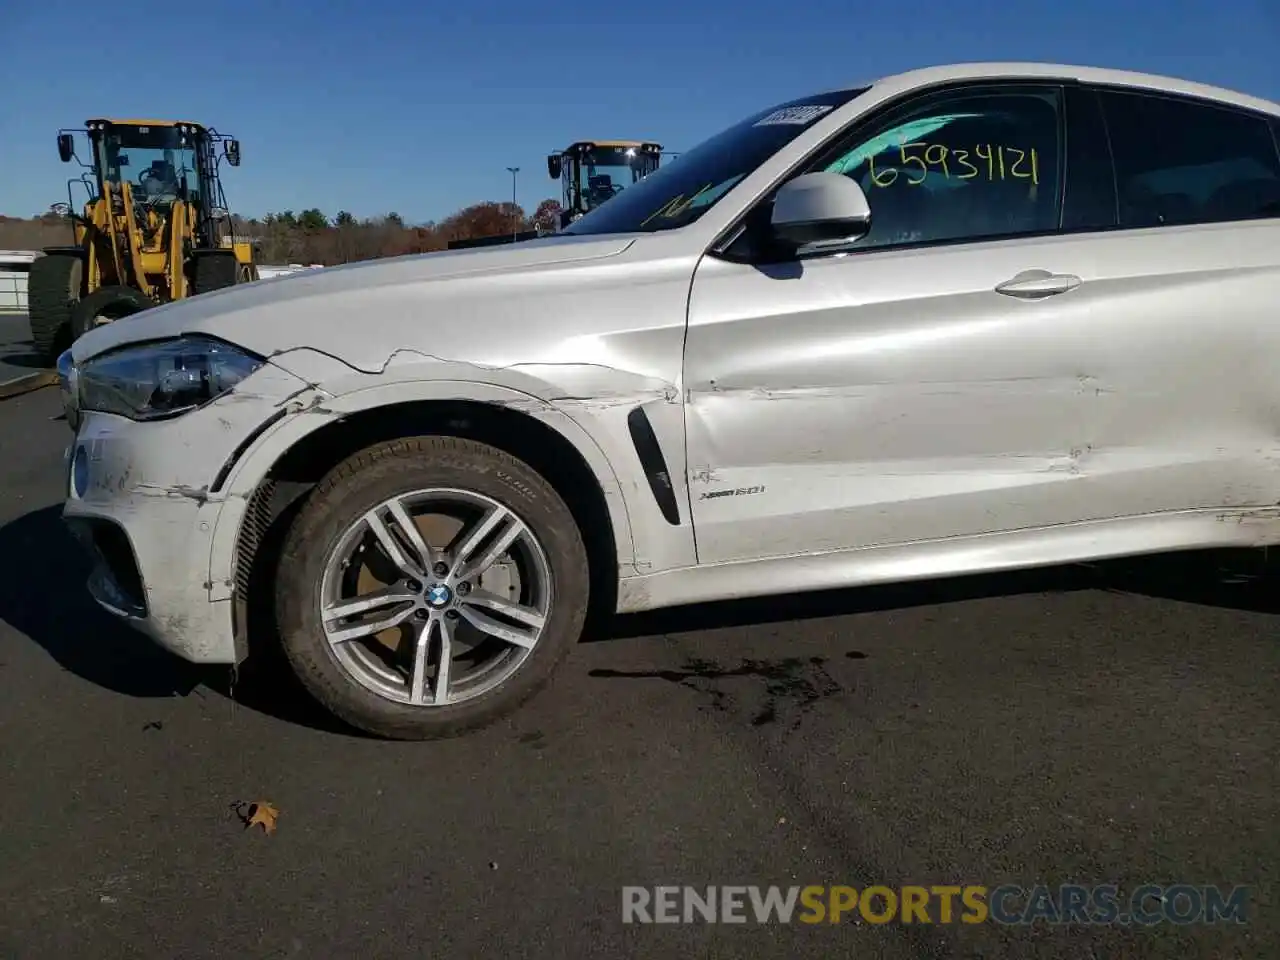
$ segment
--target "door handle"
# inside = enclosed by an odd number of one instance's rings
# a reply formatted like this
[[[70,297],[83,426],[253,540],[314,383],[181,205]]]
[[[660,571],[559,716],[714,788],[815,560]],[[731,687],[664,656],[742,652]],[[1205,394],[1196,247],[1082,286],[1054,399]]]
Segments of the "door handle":
[[[1054,274],[1044,270],[1035,269],[1023,271],[995,287],[995,292],[1023,299],[1039,299],[1067,292],[1079,286],[1083,282],[1079,276],[1068,274]]]

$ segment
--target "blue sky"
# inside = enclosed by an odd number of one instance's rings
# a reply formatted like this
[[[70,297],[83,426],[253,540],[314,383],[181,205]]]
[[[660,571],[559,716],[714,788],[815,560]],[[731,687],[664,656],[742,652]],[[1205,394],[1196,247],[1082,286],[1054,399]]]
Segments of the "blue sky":
[[[200,120],[241,138],[244,164],[223,177],[233,211],[246,215],[317,206],[330,215],[343,208],[361,217],[396,211],[413,222],[440,218],[469,203],[510,197],[508,166],[518,166],[517,199],[528,208],[560,190],[546,175],[545,154],[582,138],[654,138],[678,152],[770,103],[923,65],[964,60],[1054,60],[1173,74],[1280,100],[1280,0],[919,0],[903,3],[857,0],[740,0],[583,3],[475,0],[465,4],[403,0],[223,0],[210,4],[131,0],[125,3],[50,0],[9,5],[0,22],[0,214],[32,216],[64,197],[69,170],[56,159],[55,132],[102,113]],[[137,58],[117,69],[95,41],[113,36],[128,40],[115,56]]]

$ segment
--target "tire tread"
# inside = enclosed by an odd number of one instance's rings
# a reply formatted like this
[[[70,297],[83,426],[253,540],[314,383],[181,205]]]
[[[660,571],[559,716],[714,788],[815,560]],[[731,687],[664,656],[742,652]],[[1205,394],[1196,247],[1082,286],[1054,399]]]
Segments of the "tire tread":
[[[81,262],[77,256],[55,253],[35,259],[28,275],[28,316],[36,354],[47,360],[53,360],[60,340],[70,340],[72,313],[75,301],[71,296],[70,282],[75,266]]]
[[[473,440],[443,434],[394,439],[359,451],[333,467],[313,489],[287,533],[278,562],[277,615],[286,656],[302,684],[325,708],[351,725],[378,736],[393,739],[423,740],[449,738],[484,727],[511,713],[544,688],[578,639],[587,607],[589,576],[587,553],[573,516],[553,487],[531,467],[501,449]],[[306,569],[308,558],[325,551],[323,527],[334,522],[331,501],[356,494],[360,477],[381,483],[401,469],[407,474],[433,469],[506,474],[498,481],[517,484],[524,499],[543,506],[541,518],[549,529],[537,531],[554,569],[556,594],[549,624],[532,656],[502,688],[475,700],[438,708],[410,708],[384,701],[343,677],[327,652],[322,631],[308,627],[308,613],[317,584],[289,580],[289,573]],[[546,542],[548,534],[566,543],[559,552]],[[537,519],[527,515],[523,518],[533,526]]]

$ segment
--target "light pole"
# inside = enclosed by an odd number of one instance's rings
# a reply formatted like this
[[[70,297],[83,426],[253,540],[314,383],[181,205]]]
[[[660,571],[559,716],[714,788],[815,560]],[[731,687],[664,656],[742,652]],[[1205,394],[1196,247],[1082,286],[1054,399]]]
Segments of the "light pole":
[[[512,179],[512,238],[515,243],[518,231],[518,220],[516,212],[516,176],[520,169],[519,167],[507,167],[506,169],[511,173]]]

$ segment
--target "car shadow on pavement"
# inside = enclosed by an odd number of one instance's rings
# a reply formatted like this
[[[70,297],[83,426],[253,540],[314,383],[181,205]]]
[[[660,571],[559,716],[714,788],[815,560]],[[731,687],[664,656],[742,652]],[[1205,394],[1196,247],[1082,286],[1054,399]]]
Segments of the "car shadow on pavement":
[[[90,569],[89,560],[60,519],[60,505],[31,512],[0,528],[0,556],[4,557],[4,576],[0,578],[0,619],[42,647],[61,667],[104,688],[130,696],[144,698],[187,695],[199,682],[198,669],[161,649],[99,608],[89,595],[85,586]]]
[[[11,367],[27,369],[47,369],[49,365],[46,359],[36,352],[34,342],[28,339],[20,341],[0,344],[0,363]]]
[[[25,515],[0,528],[0,556],[5,557],[5,574],[0,579],[0,619],[44,649],[62,668],[108,690],[135,698],[185,697],[203,688],[225,696],[248,708],[298,725],[359,736],[315,704],[283,665],[283,658],[274,644],[262,644],[262,652],[237,668],[194,665],[168,652],[98,607],[85,588],[91,562],[61,521],[61,506],[51,506]]]
[[[0,528],[0,556],[5,557],[5,574],[0,580],[0,619],[41,647],[64,669],[103,688],[134,698],[186,697],[202,686],[248,708],[292,724],[359,737],[363,735],[335,719],[310,698],[286,666],[277,642],[259,632],[254,654],[238,670],[192,665],[160,648],[98,607],[86,591],[89,561],[60,520],[61,506],[51,506],[29,513]],[[1269,613],[1280,613],[1280,599],[1274,589],[1280,554],[1242,551],[1177,554],[1092,564],[703,604],[624,616],[599,618],[583,640],[590,643],[797,620],[806,620],[1022,594],[1097,589],[1128,592],[1198,604]]]

